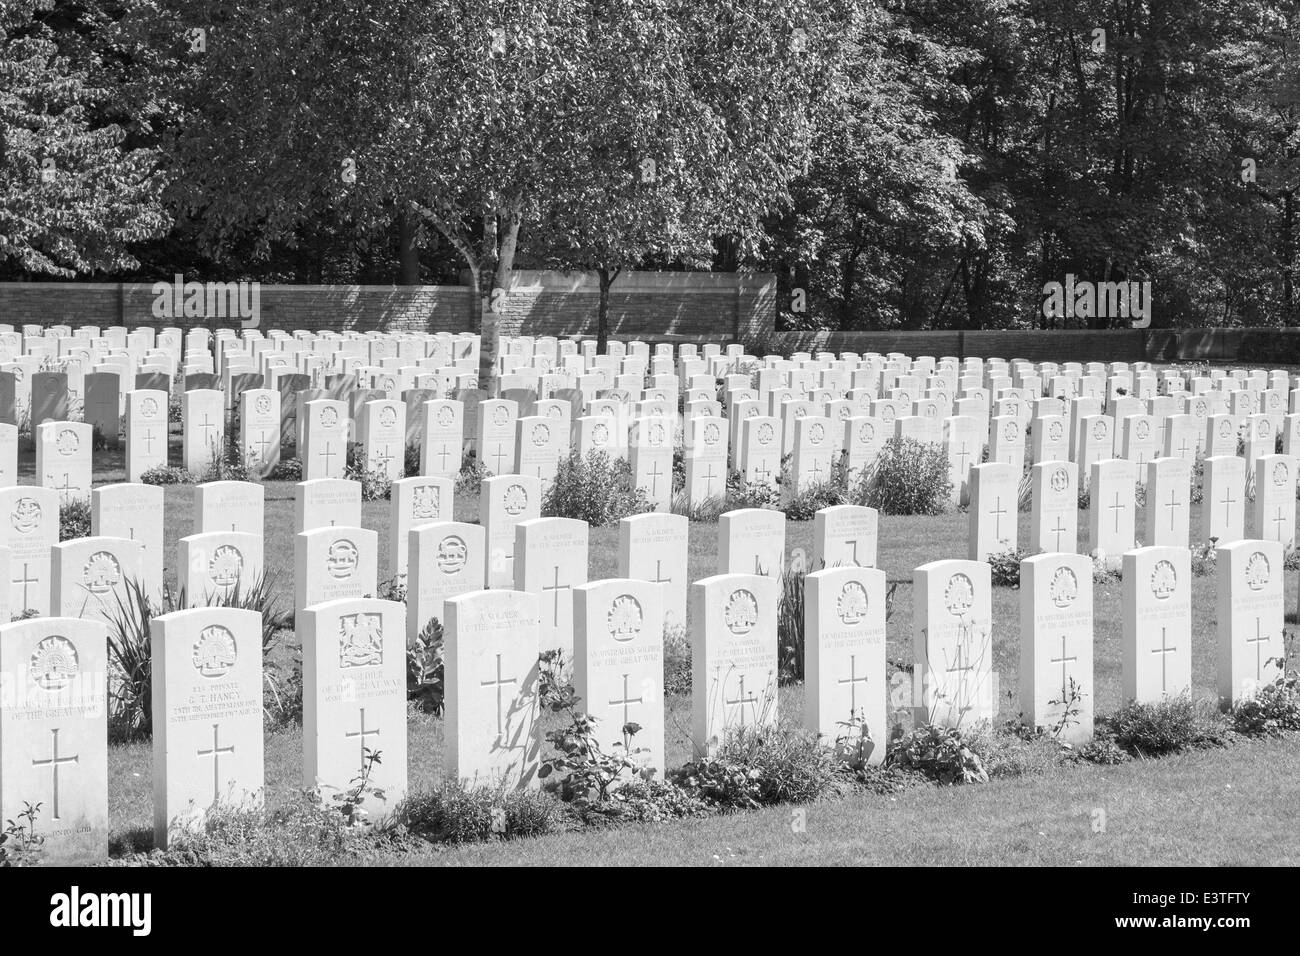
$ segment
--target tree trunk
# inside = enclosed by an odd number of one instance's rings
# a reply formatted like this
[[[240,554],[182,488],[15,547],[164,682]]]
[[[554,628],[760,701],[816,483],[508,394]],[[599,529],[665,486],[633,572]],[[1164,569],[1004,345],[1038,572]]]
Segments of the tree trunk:
[[[617,268],[612,270],[605,266],[601,266],[596,269],[599,279],[599,293],[597,339],[597,354],[606,355],[609,333],[609,294],[612,283],[618,276],[621,270]]]
[[[399,285],[415,285],[419,283],[420,277],[419,248],[416,244],[417,224],[414,214],[404,209],[398,213],[397,221],[400,265]]]
[[[494,396],[498,389],[498,358],[500,350],[500,320],[505,313],[521,224],[520,203],[514,202],[504,210],[504,223],[498,223],[497,210],[490,211],[484,218],[484,250],[481,283],[487,294],[481,305],[479,387]]]
[[[1294,193],[1288,189],[1284,195],[1281,244],[1281,252],[1283,287],[1283,320],[1286,325],[1295,325],[1294,298],[1294,276],[1293,272],[1295,252],[1294,243],[1294,226],[1295,214]]]

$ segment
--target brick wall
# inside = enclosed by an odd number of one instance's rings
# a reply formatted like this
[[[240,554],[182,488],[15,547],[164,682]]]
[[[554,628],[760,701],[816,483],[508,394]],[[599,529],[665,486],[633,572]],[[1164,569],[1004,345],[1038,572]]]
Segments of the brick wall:
[[[749,340],[775,327],[775,279],[770,275],[667,272],[629,272],[616,277],[609,290],[609,332],[622,338],[652,334],[687,337],[702,341]],[[596,336],[599,304],[599,284],[595,274],[521,270],[515,273],[503,311],[502,328],[512,334],[571,336]]]
[[[614,337],[657,342],[742,343],[758,354],[827,351],[843,351],[1018,358],[1036,361],[1206,361],[1251,364],[1300,364],[1300,328],[1272,329],[974,331],[774,332],[776,283],[771,275],[633,272],[618,277],[611,288],[610,319]],[[471,298],[464,286],[291,286],[261,285],[262,329],[471,331]],[[222,324],[189,319],[157,319],[152,315],[155,296],[151,283],[0,283],[0,323],[112,326]],[[595,337],[599,291],[595,276],[520,270],[507,297],[502,328],[508,334]]]
[[[630,272],[618,277],[611,288],[610,319],[612,332],[629,337],[651,333],[699,337],[700,341],[751,339],[774,327],[775,283],[773,276],[673,272],[659,273]],[[293,286],[262,284],[259,291],[262,329],[462,331],[471,329],[470,291],[464,286]],[[14,324],[126,326],[211,324],[203,320],[154,318],[154,283],[0,283],[0,323]],[[502,329],[509,334],[595,336],[600,292],[594,275],[523,271],[516,274],[504,309]]]

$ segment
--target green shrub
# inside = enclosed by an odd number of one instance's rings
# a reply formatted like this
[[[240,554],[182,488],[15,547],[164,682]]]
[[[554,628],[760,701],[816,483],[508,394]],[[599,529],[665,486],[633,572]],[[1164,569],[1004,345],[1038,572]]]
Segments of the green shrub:
[[[806,571],[788,568],[782,576],[777,618],[778,630],[778,674],[780,683],[800,681],[804,678],[805,629],[805,593]]]
[[[1118,744],[1112,732],[1103,729],[1097,732],[1092,740],[1075,752],[1079,760],[1102,765],[1117,765],[1132,760],[1132,755]]]
[[[59,515],[60,524],[59,531],[59,541],[65,541],[88,537],[91,535],[91,506],[88,499],[78,498],[72,498],[60,504]]]
[[[1227,740],[1227,721],[1204,702],[1193,701],[1187,693],[1154,703],[1129,702],[1109,717],[1103,718],[1105,729],[1113,733],[1116,744],[1126,751],[1137,756],[1154,757],[1183,752],[1192,749],[1225,744]]]
[[[894,741],[887,753],[885,763],[887,767],[917,772],[943,785],[978,783],[988,783],[989,773],[967,734],[958,728],[924,724]]]
[[[144,471],[140,477],[141,483],[152,485],[192,484],[196,482],[196,477],[183,468],[177,466],[159,465]]]
[[[335,865],[359,842],[364,831],[350,827],[347,818],[334,806],[324,801],[317,790],[303,790],[270,810],[252,805],[219,804],[208,809],[200,830],[177,832],[164,853],[151,856],[147,862],[151,865],[244,867],[314,866]]]
[[[1050,732],[1010,723],[994,730],[985,725],[974,728],[968,736],[970,748],[979,758],[991,779],[1038,775],[1057,768],[1063,763],[1063,755],[1068,752]]]
[[[825,508],[847,503],[848,497],[844,486],[833,481],[827,481],[804,487],[800,492],[787,499],[782,508],[788,520],[795,521],[812,521],[817,512]]]
[[[734,471],[728,475],[726,499],[728,504],[727,511],[748,508],[779,508],[780,496],[779,488],[765,482],[748,483],[742,473]]]
[[[403,476],[419,476],[422,453],[422,445],[418,442],[407,442],[404,449]]]
[[[444,705],[443,627],[437,618],[432,618],[422,628],[414,643],[407,649],[407,688],[408,700],[417,704],[425,713],[442,714]]]
[[[293,482],[300,482],[303,478],[303,467],[301,459],[297,457],[281,457],[266,477],[266,480]]]
[[[592,825],[603,821],[616,822],[661,822],[675,819],[707,817],[715,812],[713,804],[672,782],[634,779],[621,784],[612,794],[600,817],[590,816],[583,822]]]
[[[1300,679],[1294,674],[1280,676],[1275,680],[1260,687],[1254,696],[1237,702],[1230,713],[1234,729],[1239,733],[1250,736],[1275,736],[1286,732],[1300,730]]]
[[[207,467],[198,477],[198,482],[229,481],[254,481],[258,476],[255,455],[251,452],[246,456],[241,456],[236,445],[228,445],[222,454],[213,456]]]
[[[392,480],[387,474],[367,467],[360,444],[355,442],[348,445],[346,461],[343,478],[360,484],[362,502],[390,499]]]
[[[542,515],[585,520],[592,528],[616,524],[622,518],[647,512],[653,509],[643,489],[636,487],[631,465],[624,458],[612,457],[602,451],[592,451],[583,456],[575,449],[559,461],[556,477],[544,496],[541,509]]]
[[[674,495],[671,506],[672,513],[686,516],[690,522],[717,523],[721,515],[731,509],[731,505],[724,496],[712,496],[700,502],[693,504],[689,502],[685,491]]]
[[[991,582],[994,587],[1020,588],[1020,569],[1021,563],[1028,555],[1027,549],[1014,549],[990,555],[987,559],[991,572]]]
[[[673,781],[692,795],[723,809],[743,809],[783,803],[804,803],[836,791],[839,783],[838,768],[831,750],[822,744],[817,734],[794,725],[780,724],[775,726],[742,727],[728,730],[714,755],[687,763],[674,774]]]
[[[664,635],[664,694],[690,695],[692,686],[692,648],[688,629],[683,625],[665,627]]]
[[[43,804],[32,804],[24,802],[22,811],[14,818],[8,819],[0,831],[0,868],[14,868],[34,866],[40,864],[45,837],[36,831],[35,822]]]
[[[436,843],[457,844],[538,836],[564,829],[565,815],[562,807],[553,797],[539,791],[479,788],[467,789],[451,782],[437,788],[412,792],[397,809],[396,818],[411,835]]]
[[[475,452],[471,451],[464,455],[461,468],[457,476],[454,489],[456,494],[465,495],[478,495],[482,481],[491,476],[490,472],[478,459]],[[420,474],[417,467],[416,474]]]
[[[865,469],[852,493],[853,503],[875,508],[881,513],[891,515],[936,515],[946,510],[953,490],[947,455],[939,445],[921,443],[911,438],[894,437],[885,442],[874,462]]]
[[[137,579],[128,579],[125,584],[126,596],[116,595],[116,607],[108,611],[108,660],[109,670],[108,693],[109,707],[108,719],[110,739],[126,741],[146,737],[151,733],[152,709],[152,663],[150,625],[151,619],[166,608],[155,608],[142,582]]]
[[[1191,572],[1195,577],[1207,576],[1214,573],[1217,565],[1217,537],[1206,543],[1193,544],[1191,548]]]

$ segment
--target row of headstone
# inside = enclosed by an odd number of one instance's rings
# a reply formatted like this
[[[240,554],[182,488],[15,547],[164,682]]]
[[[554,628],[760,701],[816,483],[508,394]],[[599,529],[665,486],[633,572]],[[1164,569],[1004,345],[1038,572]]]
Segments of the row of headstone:
[[[10,693],[0,710],[0,812],[13,816],[24,803],[39,805],[39,824],[53,862],[102,857],[107,849],[106,628],[101,621],[51,616],[0,626],[0,673]],[[163,614],[152,623],[155,840],[163,848],[179,829],[195,826],[213,804],[257,802],[263,787],[261,617],[241,608],[204,607]],[[304,688],[304,782],[331,791],[346,790],[365,773],[371,785],[366,810],[378,817],[392,810],[406,789],[405,607],[392,601],[351,597],[311,604],[299,612]],[[536,592],[472,590],[444,601],[445,776],[472,785],[535,786],[540,757],[539,658],[553,604]],[[663,649],[666,587],[653,581],[616,577],[572,586],[574,681],[606,748],[624,747],[637,763],[662,775],[664,764]],[[860,740],[869,763],[882,760],[891,696],[886,679],[886,582],[883,570],[849,565],[815,570],[806,576],[804,725],[831,741]],[[693,678],[690,737],[700,754],[715,749],[727,734],[776,722],[778,580],[766,574],[728,572],[697,581],[690,588]],[[1093,606],[1090,561],[1080,555],[1042,554],[1022,562],[1020,700],[1023,718],[1076,743],[1091,738],[1093,718]],[[948,559],[916,568],[913,631],[916,720],[943,726],[966,725],[996,715],[989,566],[982,562]],[[1191,576],[1187,549],[1150,546],[1124,555],[1123,698],[1153,702],[1191,689]],[[1239,701],[1276,676],[1282,657],[1282,553],[1278,542],[1242,541],[1219,549],[1217,687],[1224,703]]]

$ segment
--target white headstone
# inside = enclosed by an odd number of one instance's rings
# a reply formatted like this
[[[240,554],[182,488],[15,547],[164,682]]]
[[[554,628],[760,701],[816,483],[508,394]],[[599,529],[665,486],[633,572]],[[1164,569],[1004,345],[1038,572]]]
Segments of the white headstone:
[[[781,584],[770,576],[737,573],[717,575],[693,582],[690,593],[690,611],[692,634],[692,740],[697,754],[713,753],[729,732],[777,723],[777,609]]]
[[[1092,562],[1086,555],[1051,553],[1032,556],[1020,564],[1020,662],[1019,695],[1020,710],[1027,725],[1055,730],[1060,740],[1083,745],[1093,737],[1094,714]]]
[[[295,609],[301,609],[313,604],[352,598],[375,597],[377,590],[377,532],[357,527],[334,526],[301,533],[294,538],[295,584]]]
[[[107,664],[107,630],[102,622],[58,617],[45,617],[0,624],[0,789],[0,821],[18,821],[28,805],[38,809],[33,828],[43,839],[41,862],[51,865],[86,864],[108,856]]]
[[[540,738],[538,691],[540,642],[538,626],[539,604],[535,594],[505,590],[490,590],[460,595],[446,601],[444,656],[445,719],[443,731],[443,749],[446,778],[466,785],[512,788],[538,785]]]
[[[1135,700],[1141,703],[1157,702],[1189,690],[1191,683],[1191,588],[1190,553],[1186,548],[1150,546],[1130,551],[1123,555],[1122,620],[1122,695],[1125,701]]]
[[[829,744],[846,737],[851,744],[864,737],[871,741],[862,747],[868,763],[877,764],[883,761],[888,741],[886,718],[886,572],[866,567],[849,566],[822,569],[808,574],[805,579],[804,613],[805,617],[805,677],[804,726],[822,735]]]
[[[969,726],[995,715],[997,703],[992,662],[991,573],[989,565],[981,561],[941,560],[914,569],[913,641],[915,666],[914,693],[918,703],[915,721],[940,726]]]
[[[780,512],[768,509],[746,508],[723,513],[718,519],[718,574],[760,574],[779,580],[785,572],[785,516]]]
[[[1255,695],[1261,687],[1279,677],[1279,663],[1285,660],[1283,547],[1279,541],[1243,540],[1217,548],[1216,557],[1216,618],[1217,624],[1216,685],[1221,704],[1231,705]]]
[[[390,815],[405,795],[407,787],[407,763],[405,606],[396,602],[368,599],[349,599],[316,604],[299,611],[296,621],[302,643],[304,787],[321,787],[327,800],[337,793],[346,792],[364,777],[370,786],[362,808],[375,820]]]
[[[642,514],[621,519],[618,526],[617,576],[621,578],[630,578],[661,584],[665,626],[684,626],[686,622],[689,520],[684,516],[671,514]]]
[[[625,755],[631,755],[637,766],[653,772],[656,778],[662,780],[665,766],[664,742],[663,587],[644,580],[608,579],[574,587],[574,686],[585,710],[597,719],[595,729],[604,753],[616,753],[621,746]],[[635,734],[624,734],[627,724],[640,725]]]
[[[264,778],[262,706],[263,679],[262,618],[258,611],[227,607],[205,607],[177,611],[154,618],[151,624],[154,844],[164,850],[175,831],[201,825],[208,809],[218,803],[248,806],[260,803]]]

